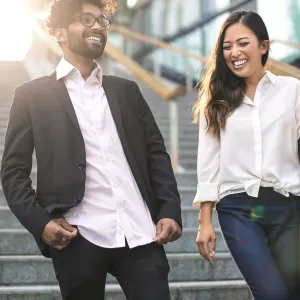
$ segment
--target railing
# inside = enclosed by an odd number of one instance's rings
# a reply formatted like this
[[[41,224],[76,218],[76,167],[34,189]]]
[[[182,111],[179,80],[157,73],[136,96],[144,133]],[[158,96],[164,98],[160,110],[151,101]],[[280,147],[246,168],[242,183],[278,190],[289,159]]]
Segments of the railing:
[[[158,94],[162,98],[169,101],[169,117],[171,121],[170,131],[171,149],[170,148],[172,163],[174,171],[178,171],[179,162],[178,143],[179,137],[177,104],[175,100],[177,96],[186,94],[186,89],[182,86],[170,87],[163,82],[163,80],[148,71],[126,54],[109,43],[106,44],[105,52],[109,57],[125,66],[138,79]],[[53,54],[57,57],[61,57],[62,53],[61,49],[55,40],[51,38],[39,24],[33,20],[33,28],[35,32],[47,45],[47,49],[41,48],[38,49],[39,53],[37,54],[46,58],[51,61],[53,60]]]
[[[171,45],[155,38],[144,35],[121,26],[113,25],[111,29],[112,31],[117,32],[121,34],[123,39],[127,37],[131,39],[135,39],[148,44],[157,48],[165,49],[172,52],[176,53],[187,58],[191,58],[200,62],[209,64],[209,59],[206,57],[192,53],[180,48]],[[286,63],[274,60],[275,59],[270,58],[268,64],[268,69],[275,74],[285,76],[289,76],[294,77],[300,80],[300,70]],[[277,42],[285,44],[300,50],[300,45],[294,43],[277,40],[272,40],[272,42]],[[192,83],[192,79],[189,75],[189,72],[187,72],[187,87],[191,87]],[[186,71],[190,69],[187,61]],[[123,43],[126,45],[126,42]],[[190,88],[187,89],[190,90]]]
[[[111,30],[113,32],[118,32],[121,36],[123,46],[123,50],[126,54],[128,48],[128,44],[132,46],[132,40],[137,40],[141,42],[145,43],[154,47],[157,49],[163,49],[173,53],[175,53],[183,57],[187,58],[185,61],[185,65],[186,85],[187,91],[193,90],[193,77],[191,71],[191,65],[188,59],[192,59],[197,61],[203,64],[207,64],[210,60],[208,58],[185,50],[185,49],[180,48],[164,42],[158,39],[148,36],[142,34],[131,30],[127,28],[116,25],[112,25]],[[154,72],[157,77],[161,77],[161,64],[157,60],[153,62],[154,64]]]
[[[114,47],[111,43],[107,43],[105,53],[114,60],[116,60],[123,65],[137,77],[141,81],[148,86],[164,99],[169,101],[170,153],[174,170],[179,172],[181,169],[179,159],[179,127],[177,97],[182,95],[188,91],[194,90],[193,81],[193,77],[191,74],[191,66],[188,59],[192,59],[203,65],[209,64],[208,58],[196,54],[174,46],[152,37],[146,36],[142,34],[120,26],[112,25],[111,31],[119,33],[121,38],[121,49]],[[154,62],[154,75],[148,71],[130,57],[132,47],[128,47],[135,40],[142,42],[152,46],[158,49],[163,49],[186,58],[185,63],[186,87],[179,87],[171,88],[161,80],[161,65],[158,61]],[[274,73],[280,75],[297,77],[300,81],[300,69],[294,67],[288,64],[270,59],[269,62],[269,69]],[[44,30],[37,25],[35,29],[40,37],[47,42],[48,47],[57,55],[61,56],[61,50],[57,43],[46,34]],[[295,43],[289,43],[290,46],[299,47]],[[284,42],[275,40],[277,42]]]
[[[292,42],[286,41],[275,39],[270,42],[275,43],[279,43],[290,47],[295,49],[300,50],[300,44],[299,44]]]

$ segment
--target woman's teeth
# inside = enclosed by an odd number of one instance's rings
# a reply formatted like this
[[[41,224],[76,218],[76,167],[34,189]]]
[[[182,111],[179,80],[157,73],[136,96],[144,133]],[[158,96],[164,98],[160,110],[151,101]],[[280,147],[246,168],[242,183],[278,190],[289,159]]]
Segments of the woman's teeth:
[[[248,60],[245,59],[245,60],[234,61],[233,64],[235,68],[241,68],[246,64]]]

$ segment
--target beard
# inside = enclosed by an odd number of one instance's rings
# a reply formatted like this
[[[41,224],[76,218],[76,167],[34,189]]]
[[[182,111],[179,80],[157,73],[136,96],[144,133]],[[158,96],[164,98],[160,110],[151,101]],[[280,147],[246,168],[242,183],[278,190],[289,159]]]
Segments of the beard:
[[[83,34],[83,35],[79,37],[79,35],[69,31],[67,32],[68,38],[68,46],[71,52],[78,54],[83,57],[87,59],[91,59],[94,60],[99,58],[103,53],[106,45],[107,39],[107,37],[103,34],[101,34],[101,39],[100,43],[89,43],[84,37],[88,37],[88,34]],[[99,35],[99,33],[96,34]]]

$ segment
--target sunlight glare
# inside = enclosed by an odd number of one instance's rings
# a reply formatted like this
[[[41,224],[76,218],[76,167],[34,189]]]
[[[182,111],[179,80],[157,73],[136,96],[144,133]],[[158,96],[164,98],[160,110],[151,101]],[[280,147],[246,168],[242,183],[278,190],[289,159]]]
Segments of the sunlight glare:
[[[0,35],[1,39],[0,54],[0,60],[20,61],[24,59],[28,51],[32,41],[32,26],[31,21],[30,14],[26,7],[25,0],[12,0],[6,1],[0,0]]]

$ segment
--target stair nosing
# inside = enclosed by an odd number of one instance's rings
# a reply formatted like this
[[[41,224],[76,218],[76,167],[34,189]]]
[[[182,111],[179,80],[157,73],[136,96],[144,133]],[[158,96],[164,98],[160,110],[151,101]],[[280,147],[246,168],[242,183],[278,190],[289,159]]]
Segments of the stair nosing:
[[[233,289],[247,288],[247,283],[243,280],[220,280],[216,281],[207,281],[185,282],[169,282],[169,286],[171,291],[178,290],[178,289],[183,290],[205,290],[218,288],[219,289],[226,289],[235,288]],[[58,285],[37,285],[33,286],[4,286],[0,287],[0,294],[3,295],[17,295],[21,293],[30,295],[31,294],[37,294],[35,293],[43,294],[56,293],[60,294],[60,290]],[[106,292],[121,292],[122,290],[119,284],[107,283],[105,289]]]

